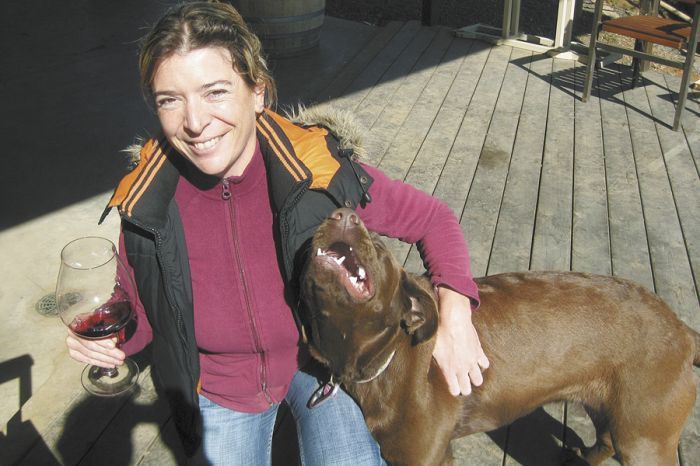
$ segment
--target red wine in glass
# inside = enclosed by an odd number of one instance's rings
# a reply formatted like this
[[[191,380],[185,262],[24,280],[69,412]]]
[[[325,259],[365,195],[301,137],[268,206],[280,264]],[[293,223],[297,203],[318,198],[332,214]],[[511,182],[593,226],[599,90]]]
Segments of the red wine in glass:
[[[101,306],[92,312],[75,316],[69,326],[70,330],[74,333],[84,338],[93,339],[97,339],[106,337],[119,331],[127,324],[131,317],[131,304],[127,301],[120,301]]]
[[[117,254],[116,246],[108,239],[97,237],[86,237],[77,239],[67,244],[61,252],[61,265],[57,282],[56,299],[59,315],[63,321],[76,336],[88,339],[99,339],[117,335],[117,344],[122,343],[123,329],[132,317],[132,309],[128,291],[135,292],[135,287],[131,276]],[[96,366],[86,366],[81,378],[84,387],[90,393],[101,396],[114,396],[126,392],[135,386],[139,372],[138,367],[131,359],[126,358],[123,365],[113,368],[104,368]]]

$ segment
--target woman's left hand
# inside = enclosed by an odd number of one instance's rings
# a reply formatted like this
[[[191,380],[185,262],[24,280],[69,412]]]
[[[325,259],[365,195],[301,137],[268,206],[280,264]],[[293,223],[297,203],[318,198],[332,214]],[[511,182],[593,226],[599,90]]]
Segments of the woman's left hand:
[[[448,384],[450,393],[454,396],[471,394],[472,386],[480,386],[483,382],[482,370],[489,368],[489,361],[482,349],[477,333],[471,321],[471,308],[469,298],[445,287],[438,287],[439,309],[439,321],[436,344],[433,352],[433,356],[440,367]]]

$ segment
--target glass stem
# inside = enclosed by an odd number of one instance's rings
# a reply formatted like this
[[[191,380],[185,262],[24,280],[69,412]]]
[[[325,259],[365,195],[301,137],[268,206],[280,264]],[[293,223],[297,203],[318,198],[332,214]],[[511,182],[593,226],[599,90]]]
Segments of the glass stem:
[[[102,375],[108,377],[113,378],[119,375],[117,366],[112,368],[101,368],[100,371]],[[120,348],[122,344],[125,340],[125,326],[116,332],[117,341],[116,342],[116,348]]]

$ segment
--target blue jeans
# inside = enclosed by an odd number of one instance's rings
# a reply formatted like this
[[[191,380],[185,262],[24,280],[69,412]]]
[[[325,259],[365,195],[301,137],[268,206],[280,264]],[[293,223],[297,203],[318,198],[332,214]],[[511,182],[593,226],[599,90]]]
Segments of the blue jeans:
[[[379,465],[385,464],[381,457],[378,446],[367,428],[361,411],[355,402],[341,389],[333,398],[313,409],[307,407],[308,400],[319,385],[316,378],[297,370],[285,399],[289,406],[296,423],[301,461],[306,466],[346,465],[350,466]],[[204,428],[203,441],[203,452],[208,462],[214,466],[227,465],[261,466],[270,464],[273,431],[278,408],[278,403],[262,413],[240,413],[220,406],[200,395],[199,399]]]

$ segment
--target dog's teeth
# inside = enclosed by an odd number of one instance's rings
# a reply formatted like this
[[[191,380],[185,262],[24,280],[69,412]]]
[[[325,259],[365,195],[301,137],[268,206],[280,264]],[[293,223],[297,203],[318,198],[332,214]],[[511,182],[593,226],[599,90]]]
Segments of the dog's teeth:
[[[341,264],[345,261],[346,257],[344,256],[338,259],[336,259],[336,263],[339,265],[343,265]]]
[[[353,286],[357,286],[357,281],[358,281],[357,277],[353,276],[350,276],[349,279]]]
[[[358,269],[358,275],[359,279],[363,280],[366,278],[366,274],[364,269],[361,265]]]
[[[318,248],[317,252],[317,256],[324,256],[325,254],[322,250],[321,248]]]

